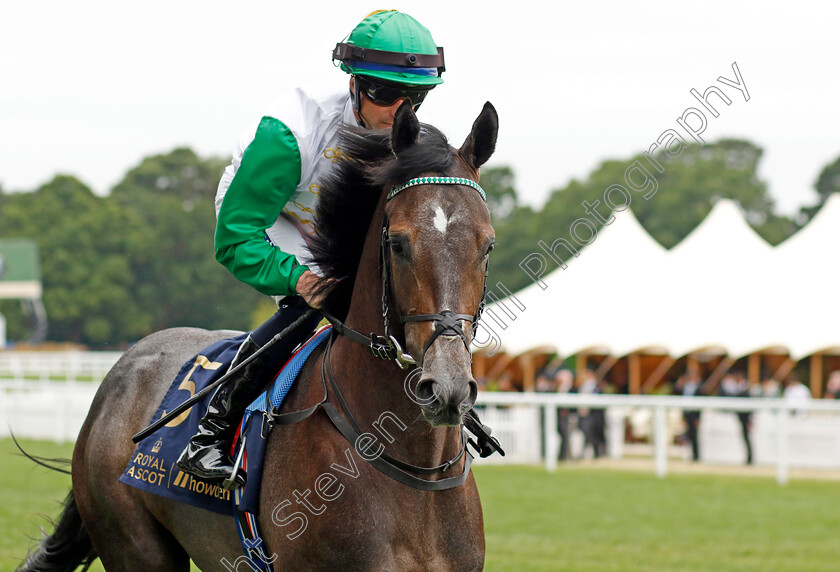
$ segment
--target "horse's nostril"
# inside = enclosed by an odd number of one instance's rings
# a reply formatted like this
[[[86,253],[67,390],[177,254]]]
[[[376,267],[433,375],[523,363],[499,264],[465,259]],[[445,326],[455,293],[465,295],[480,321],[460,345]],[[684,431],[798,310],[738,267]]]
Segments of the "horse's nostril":
[[[440,401],[435,393],[435,385],[436,383],[434,379],[428,378],[430,379],[423,379],[418,382],[416,389],[416,395],[418,399],[418,403],[424,406],[431,407],[435,409],[439,408]]]
[[[460,412],[464,412],[471,407],[474,401],[472,398],[473,393],[470,381],[469,382],[452,389],[450,393],[449,400],[450,406]]]
[[[468,396],[461,402],[460,407],[462,412],[465,412],[472,408],[475,403],[477,399],[478,389],[477,382],[471,380],[468,384]]]

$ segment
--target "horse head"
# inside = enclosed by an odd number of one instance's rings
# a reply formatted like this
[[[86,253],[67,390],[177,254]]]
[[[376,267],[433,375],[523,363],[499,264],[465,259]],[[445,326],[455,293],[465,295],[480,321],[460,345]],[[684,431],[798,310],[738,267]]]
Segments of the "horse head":
[[[460,425],[464,413],[472,407],[477,397],[477,384],[472,374],[470,345],[474,325],[483,307],[488,259],[495,237],[483,191],[478,187],[479,169],[494,152],[498,125],[495,109],[488,102],[474,123],[471,132],[459,150],[451,150],[454,159],[446,172],[422,171],[407,182],[403,181],[392,190],[386,205],[383,238],[384,285],[390,298],[392,314],[403,323],[406,348],[421,369],[413,390],[413,397],[432,426]],[[416,163],[420,169],[427,151],[422,144],[423,130],[410,106],[404,103],[395,115],[390,142],[398,163]]]
[[[419,123],[409,104],[399,107],[390,131],[345,127],[340,143],[342,159],[321,186],[315,224],[316,232],[310,245],[314,262],[324,275],[325,307],[338,321],[345,319],[348,329],[363,333],[355,340],[366,344],[366,332],[375,332],[369,346],[375,355],[393,360],[395,352],[400,365],[417,364],[405,385],[411,399],[420,405],[427,420],[434,426],[457,425],[476,399],[477,385],[471,373],[470,340],[483,304],[488,255],[495,239],[483,191],[477,183],[480,168],[494,152],[498,125],[495,109],[487,102],[460,149],[452,148],[443,134],[434,127]]]

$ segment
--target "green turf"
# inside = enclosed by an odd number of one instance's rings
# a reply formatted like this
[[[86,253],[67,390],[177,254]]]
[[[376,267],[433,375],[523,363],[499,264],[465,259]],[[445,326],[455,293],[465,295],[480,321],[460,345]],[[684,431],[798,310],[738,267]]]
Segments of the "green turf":
[[[3,468],[2,484],[0,490],[0,571],[12,571],[35,543],[30,539],[40,537],[40,526],[51,532],[51,526],[47,518],[57,519],[60,513],[61,505],[70,487],[70,477],[38,466],[21,456],[10,439],[1,439],[0,444],[0,464]],[[57,445],[49,442],[22,440],[21,445],[32,454],[53,458],[58,457],[69,458],[72,454],[72,444]],[[98,562],[90,570],[103,571]]]
[[[480,466],[475,471],[484,506],[488,571],[682,571],[833,572],[840,569],[840,483],[796,480],[780,488],[772,478],[673,474],[659,480],[652,474],[594,468],[562,467],[552,475],[540,468]],[[27,460],[12,454],[14,447],[10,440],[0,440],[0,465],[5,469],[0,493],[0,571],[12,570],[31,544],[27,537],[38,535],[38,527],[48,525],[39,514],[55,518],[69,485],[69,477],[34,466]],[[23,445],[34,454],[69,457],[73,446],[27,441]]]
[[[594,469],[562,469],[551,475],[539,467],[481,467],[475,471],[484,506],[488,571],[540,570],[589,571],[698,571],[815,572],[840,570],[840,488],[835,482],[794,481],[780,488],[772,478],[701,475],[672,475],[663,480],[647,473]]]

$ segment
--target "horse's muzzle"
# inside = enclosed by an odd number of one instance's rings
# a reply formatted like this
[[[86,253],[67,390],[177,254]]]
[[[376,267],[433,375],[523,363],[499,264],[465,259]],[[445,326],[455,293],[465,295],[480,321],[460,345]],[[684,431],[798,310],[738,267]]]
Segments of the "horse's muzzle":
[[[426,355],[423,364],[423,371],[415,390],[425,418],[434,426],[449,426],[461,424],[464,415],[476,402],[478,387],[472,375],[470,358],[461,339],[453,336],[440,336],[432,345]]]

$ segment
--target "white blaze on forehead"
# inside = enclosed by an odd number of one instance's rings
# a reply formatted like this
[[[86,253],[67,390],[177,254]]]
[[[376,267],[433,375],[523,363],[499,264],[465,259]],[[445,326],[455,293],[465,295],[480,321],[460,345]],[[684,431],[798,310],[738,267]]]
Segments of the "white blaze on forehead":
[[[441,206],[437,205],[435,210],[435,214],[433,220],[433,225],[439,232],[444,233],[446,232],[449,222]]]

